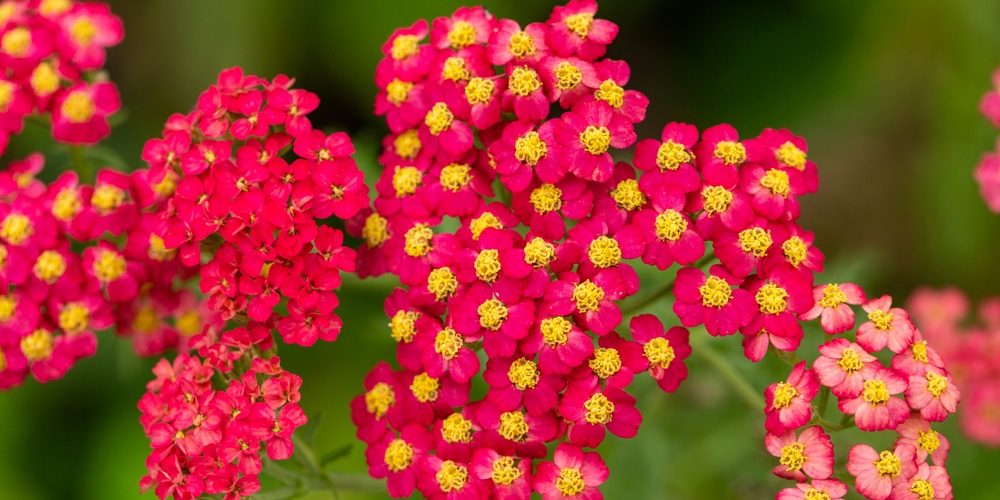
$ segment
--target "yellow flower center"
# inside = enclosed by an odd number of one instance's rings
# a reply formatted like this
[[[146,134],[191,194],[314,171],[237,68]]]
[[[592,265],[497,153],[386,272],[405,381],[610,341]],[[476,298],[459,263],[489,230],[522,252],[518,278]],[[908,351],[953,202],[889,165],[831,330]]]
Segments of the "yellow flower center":
[[[37,329],[31,334],[21,339],[20,344],[21,349],[25,357],[31,362],[35,362],[47,359],[51,354],[53,350],[53,338],[51,332],[43,329]]]
[[[787,471],[796,471],[801,470],[807,459],[804,453],[804,445],[798,441],[785,446],[781,450],[781,456],[778,463],[787,467]]]
[[[153,307],[147,305],[140,308],[135,315],[133,320],[132,327],[134,330],[142,334],[150,334],[155,332],[159,329],[160,325],[159,317]]]
[[[8,110],[14,94],[15,88],[15,84],[5,81],[0,81],[0,110],[5,112]]]
[[[858,371],[863,367],[863,363],[858,352],[849,347],[843,350],[841,359],[837,363],[845,372],[850,373]]]
[[[626,179],[619,182],[615,188],[610,193],[619,208],[624,210],[633,211],[638,209],[645,205],[647,201],[645,194],[639,189],[638,182],[634,179]]]
[[[495,89],[495,85],[493,80],[476,77],[470,80],[465,89],[465,93],[468,103],[471,105],[489,103]]]
[[[807,245],[799,236],[792,236],[782,244],[782,248],[784,255],[790,264],[797,267],[807,258]]]
[[[147,250],[147,254],[151,259],[162,262],[172,259],[176,255],[177,249],[166,249],[163,239],[156,235],[151,233],[149,239],[149,247]]]
[[[598,310],[600,301],[603,300],[605,295],[604,290],[592,282],[589,279],[575,285],[572,297],[576,304],[578,312],[582,314],[589,312]]]
[[[424,372],[415,376],[410,386],[411,391],[416,399],[421,403],[432,402],[437,400],[440,387],[439,379],[431,377]]]
[[[185,337],[190,337],[201,333],[203,329],[202,316],[197,310],[189,310],[178,317],[175,321],[176,328],[181,335]]]
[[[874,323],[875,327],[880,330],[892,330],[892,322],[894,318],[894,314],[880,310],[874,310],[868,314],[869,320]]]
[[[688,228],[688,223],[680,213],[668,208],[665,212],[658,214],[655,220],[654,225],[657,238],[662,242],[679,240],[683,234]]]
[[[821,491],[814,488],[811,488],[805,492],[804,499],[807,500],[831,500],[830,495],[824,491]]]
[[[410,166],[396,166],[392,178],[392,184],[397,198],[403,198],[407,196],[412,195],[416,192],[417,188],[422,185],[422,172],[417,168]]]
[[[407,100],[408,96],[414,85],[414,83],[402,81],[398,79],[394,79],[386,86],[387,100],[394,105],[398,106]]]
[[[671,140],[667,140],[657,149],[656,162],[662,172],[669,170],[677,170],[681,165],[690,163],[694,158],[693,154],[686,150],[684,145],[676,143]]]
[[[29,82],[35,94],[39,96],[46,96],[50,95],[60,88],[60,78],[58,74],[51,64],[43,61],[32,72]]]
[[[533,38],[532,36],[523,31],[518,31],[511,36],[509,46],[509,50],[516,58],[524,58],[525,56],[534,55],[536,51]]]
[[[99,281],[106,283],[116,280],[124,274],[127,266],[124,258],[115,252],[110,250],[102,250],[93,264],[94,273]]]
[[[473,239],[477,241],[484,230],[488,228],[503,229],[503,223],[491,212],[484,212],[482,215],[474,219],[470,223],[470,229]]]
[[[720,141],[717,145],[713,153],[714,157],[722,160],[727,165],[738,165],[743,163],[746,159],[746,151],[744,146],[742,143],[730,141]]]
[[[556,86],[559,90],[566,91],[575,88],[578,84],[582,82],[583,76],[581,70],[569,62],[563,61],[556,66],[553,71],[556,78]]]
[[[499,252],[495,249],[485,249],[480,252],[475,259],[474,266],[478,278],[487,283],[492,283],[497,279],[501,269],[501,264],[499,258]]]
[[[787,301],[789,295],[785,289],[773,283],[767,283],[760,288],[757,292],[755,298],[761,312],[765,314],[778,314],[786,311]]]
[[[824,288],[823,295],[819,302],[819,306],[826,308],[835,308],[842,304],[847,302],[848,299],[845,292],[840,288],[838,284],[834,284],[830,283]]]
[[[419,40],[417,36],[413,35],[401,35],[394,38],[390,53],[391,57],[395,60],[401,60],[419,53],[418,42]]]
[[[98,33],[98,29],[88,17],[80,17],[70,27],[69,32],[71,38],[77,45],[87,47],[93,39]]]
[[[402,439],[395,439],[387,446],[384,457],[384,461],[392,472],[400,472],[408,468],[411,464],[414,453],[413,447],[407,443]]]
[[[423,223],[418,223],[404,234],[404,250],[410,257],[422,257],[428,253],[431,249],[431,244],[434,233],[428,225]]]
[[[533,167],[547,154],[547,146],[538,133],[534,131],[529,131],[524,136],[518,137],[515,143],[515,151],[514,156],[519,161]]]
[[[474,26],[470,23],[466,21],[455,21],[447,36],[452,48],[459,49],[473,45],[476,40],[477,32]]]
[[[17,58],[25,57],[32,43],[31,33],[29,29],[21,26],[18,26],[5,33],[0,41],[0,49],[4,53]]]
[[[37,278],[51,285],[55,283],[65,273],[67,266],[66,261],[60,253],[54,250],[46,250],[39,255],[34,266],[34,273]]]
[[[704,208],[708,216],[712,216],[718,213],[723,212],[729,208],[733,200],[733,193],[722,186],[706,186],[701,192],[704,203]]]
[[[500,415],[500,424],[497,432],[506,439],[516,442],[523,442],[528,435],[529,427],[524,418],[524,414],[519,411],[514,411],[510,412],[505,412]]]
[[[924,431],[920,430],[919,433],[919,437],[917,442],[920,447],[929,454],[935,452],[940,446],[940,441],[937,432],[933,430]]]
[[[442,492],[447,493],[461,490],[464,486],[468,478],[468,472],[467,467],[446,459],[442,464],[441,470],[436,473],[435,477]]]
[[[502,456],[493,461],[491,478],[495,484],[500,484],[506,486],[510,486],[523,475],[523,471],[519,468],[515,466],[515,462],[514,457]]]
[[[29,218],[20,214],[9,214],[0,225],[0,237],[6,240],[13,245],[20,245],[26,239],[34,234],[34,229]]]
[[[743,251],[748,253],[752,253],[755,257],[764,257],[773,242],[770,235],[770,231],[758,227],[754,227],[742,231],[737,234]]]
[[[595,348],[594,359],[590,360],[588,364],[594,373],[601,379],[607,379],[618,373],[622,366],[622,361],[619,352],[613,348]]]
[[[622,107],[624,99],[624,89],[616,84],[612,79],[606,79],[594,93],[595,98],[606,102],[612,107],[617,109]]]
[[[917,494],[920,500],[933,500],[935,496],[935,491],[932,484],[927,481],[918,479],[912,483],[910,490],[913,493]]]
[[[482,303],[477,309],[481,327],[494,331],[498,331],[508,316],[508,309],[504,304],[495,298],[492,298]]]
[[[427,286],[430,292],[435,294],[437,300],[442,301],[452,296],[457,289],[458,283],[456,277],[448,267],[434,269],[429,273]]]
[[[96,111],[96,105],[86,91],[76,90],[78,91],[72,91],[63,103],[60,109],[62,114],[72,123],[83,123],[87,122],[92,118]]]
[[[3,349],[0,349],[0,373],[1,373],[6,370],[8,365],[5,353],[4,353]]]
[[[760,182],[762,186],[769,189],[772,194],[787,197],[790,192],[789,179],[786,172],[776,169],[769,169],[761,179]]]
[[[879,460],[875,461],[874,464],[881,477],[887,475],[894,479],[901,473],[901,459],[889,450],[885,450],[880,453]]]
[[[437,102],[426,115],[424,122],[429,128],[431,133],[436,136],[449,129],[454,119],[454,115],[444,102]]]
[[[580,133],[579,139],[585,150],[592,155],[600,155],[606,153],[609,148],[611,139],[610,132],[605,126],[596,127],[592,125],[588,125],[583,132]]]
[[[450,444],[459,443],[466,443],[471,442],[472,436],[472,422],[464,417],[459,413],[453,413],[442,421],[441,435],[444,441]]]
[[[924,375],[928,382],[927,390],[937,399],[947,388],[947,378],[932,372],[928,372]]]
[[[59,314],[58,320],[60,328],[68,335],[75,335],[80,333],[87,329],[89,320],[90,313],[89,309],[81,304],[72,302],[65,305],[62,309]]]
[[[11,319],[15,313],[17,302],[15,299],[7,295],[0,295],[0,323],[5,323]]]
[[[862,397],[863,400],[871,405],[884,404],[889,400],[890,394],[886,385],[883,381],[875,379],[864,381]]]
[[[52,17],[65,12],[71,8],[72,4],[71,0],[43,0],[39,7],[39,12],[46,17]]]
[[[663,369],[667,369],[676,356],[674,349],[666,338],[660,337],[654,337],[644,346],[643,351],[644,355],[649,361],[651,365],[658,365]]]
[[[536,268],[545,267],[555,258],[555,249],[554,245],[539,237],[535,237],[526,244],[524,249],[525,253],[525,262],[532,265]]]
[[[397,342],[408,343],[412,342],[416,334],[415,323],[420,317],[420,313],[409,311],[399,310],[394,315],[388,325],[390,329],[392,338]]]
[[[545,343],[550,347],[555,348],[566,344],[568,340],[568,334],[572,329],[572,325],[569,321],[562,317],[554,317],[550,318],[546,318],[541,321],[540,329]]]
[[[98,213],[107,214],[116,210],[125,202],[126,196],[125,191],[115,186],[108,184],[102,184],[94,189],[91,199],[91,204],[98,209]]]
[[[464,338],[453,329],[448,327],[440,331],[436,336],[434,346],[435,351],[445,359],[450,360],[456,357],[464,344]]]
[[[562,193],[561,189],[552,184],[542,184],[530,193],[529,200],[536,212],[543,215],[550,212],[557,210],[561,207],[562,201],[561,199]]]
[[[775,159],[780,162],[788,166],[796,169],[800,171],[804,170],[806,159],[806,153],[799,149],[792,142],[786,142],[775,151]]]
[[[388,227],[388,220],[375,213],[373,213],[366,218],[362,231],[362,237],[370,248],[375,248],[379,247],[389,238]]]
[[[917,341],[911,346],[914,360],[925,364],[929,363],[929,359],[927,355],[927,345],[926,341]]]
[[[419,138],[419,132],[415,129],[410,129],[400,134],[394,139],[393,144],[396,154],[405,159],[413,159],[417,157],[422,146],[422,144]]]
[[[584,491],[586,485],[583,479],[582,473],[577,468],[562,468],[559,475],[556,479],[555,483],[557,490],[565,496],[570,497],[578,494]]]
[[[389,408],[395,404],[395,395],[392,387],[388,384],[383,382],[379,382],[370,390],[365,393],[365,402],[368,413],[373,414],[377,419],[381,419],[387,412]]]
[[[593,15],[588,13],[578,13],[566,17],[564,21],[569,30],[574,32],[582,38],[586,37],[590,31],[593,20]]]
[[[785,382],[780,382],[774,392],[773,405],[775,409],[781,409],[787,407],[792,403],[793,399],[799,395],[795,387]]]
[[[618,242],[612,238],[605,236],[599,236],[592,241],[588,248],[588,257],[595,267],[600,268],[608,268],[616,266],[621,262],[621,251]]]
[[[452,163],[442,168],[440,179],[442,187],[453,192],[457,192],[468,185],[472,178],[470,174],[471,167],[466,164],[460,164]]]
[[[585,417],[587,423],[604,425],[611,422],[615,407],[614,403],[609,400],[601,393],[594,393],[588,400],[584,402],[584,408],[586,412]]]
[[[703,306],[710,307],[721,308],[728,304],[732,296],[732,289],[728,282],[721,278],[714,276],[709,276],[704,284],[699,287]]]
[[[519,390],[531,389],[535,388],[540,378],[540,373],[536,363],[530,360],[523,358],[517,358],[511,365],[508,371],[508,377],[511,383]]]
[[[542,85],[536,72],[531,68],[520,66],[513,69],[510,75],[508,83],[508,87],[514,95],[524,97],[540,89]]]
[[[460,57],[449,57],[444,63],[441,75],[443,79],[447,79],[458,82],[468,80],[471,76],[470,72],[466,69],[466,61]]]

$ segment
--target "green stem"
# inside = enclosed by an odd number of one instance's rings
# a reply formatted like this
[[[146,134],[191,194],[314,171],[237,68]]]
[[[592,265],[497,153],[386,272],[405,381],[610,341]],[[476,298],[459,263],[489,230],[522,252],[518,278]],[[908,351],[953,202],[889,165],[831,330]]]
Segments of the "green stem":
[[[756,389],[739,373],[733,367],[729,362],[706,342],[702,340],[703,335],[691,335],[692,353],[699,356],[716,370],[730,385],[736,391],[736,395],[752,410],[758,412],[763,412],[765,404],[762,394]]]
[[[825,386],[822,386],[819,393],[818,402],[816,409],[817,414],[822,418],[825,414],[829,398],[830,392],[829,387]]]

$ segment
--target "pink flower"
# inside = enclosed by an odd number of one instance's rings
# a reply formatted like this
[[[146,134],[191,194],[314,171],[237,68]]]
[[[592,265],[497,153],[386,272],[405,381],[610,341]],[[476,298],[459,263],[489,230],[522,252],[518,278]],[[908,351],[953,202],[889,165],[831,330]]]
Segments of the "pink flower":
[[[565,170],[559,162],[560,150],[554,135],[559,120],[548,120],[535,130],[534,124],[530,122],[514,121],[504,127],[502,137],[489,146],[489,151],[496,165],[496,170],[505,186],[514,194],[526,190],[533,177],[533,171],[543,183],[556,184],[563,177]]]
[[[821,384],[831,388],[831,392],[838,397],[854,398],[861,394],[864,389],[865,370],[874,370],[880,365],[877,359],[866,351],[862,347],[843,338],[837,338],[820,345],[818,349],[821,355],[814,361],[814,368]]]
[[[542,374],[567,374],[574,368],[580,365],[593,354],[594,348],[591,337],[569,320],[562,316],[538,317],[530,333],[521,343],[521,351],[528,355],[538,353],[538,367]]]
[[[935,369],[928,369],[923,376],[910,376],[908,385],[905,391],[906,400],[910,407],[919,411],[923,418],[932,422],[942,422],[951,414],[955,413],[960,397],[959,391],[946,371]]]
[[[696,126],[672,121],[663,128],[660,141],[652,139],[643,139],[636,144],[634,163],[636,168],[645,172],[640,179],[640,188],[648,192],[655,192],[657,187],[665,184],[678,186],[685,193],[698,191],[701,184],[701,177],[692,165],[695,159],[692,149],[698,141],[699,134]]]
[[[486,369],[483,374],[483,379],[489,386],[486,399],[503,411],[510,411],[523,406],[531,414],[540,415],[555,409],[560,399],[559,393],[566,387],[565,377],[541,372],[538,365],[532,359],[519,356],[514,358],[491,357],[486,363]]]
[[[678,271],[674,291],[676,299],[673,308],[684,326],[691,327],[704,324],[707,331],[714,336],[731,335],[751,320],[757,310],[752,296],[745,290],[731,287],[740,281],[731,275],[720,266],[716,265],[709,270],[709,275],[705,276],[701,270],[693,268],[683,268]]]
[[[433,21],[430,34],[431,44],[438,49],[442,49],[450,47],[457,50],[475,44],[486,44],[489,39],[494,25],[497,21],[492,14],[486,11],[483,7],[460,7],[449,17],[438,17]]]
[[[487,46],[490,62],[496,66],[504,66],[509,63],[513,65],[526,65],[535,68],[540,60],[547,55],[549,51],[545,41],[547,30],[545,25],[541,23],[531,23],[522,30],[516,21],[509,19],[499,19],[496,24],[496,28],[489,37],[489,42]]]
[[[639,211],[633,218],[633,223],[642,230],[646,244],[646,248],[641,261],[664,271],[675,263],[685,266],[692,264],[703,256],[705,251],[704,239],[695,231],[693,222],[684,211],[685,197],[679,190],[670,188],[654,190],[649,207]]]
[[[469,474],[469,463],[444,460],[434,455],[426,455],[420,460],[418,479],[418,488],[425,498],[438,500],[445,499],[483,498],[489,491],[489,483],[481,480],[477,477]]]
[[[843,500],[843,496],[847,494],[848,490],[848,486],[841,482],[835,479],[827,479],[823,480],[816,480],[810,483],[797,483],[795,488],[787,488],[780,491],[777,495],[775,500],[811,500],[815,498],[828,498],[831,500]]]
[[[599,6],[595,0],[572,0],[564,6],[556,6],[547,22],[549,29],[546,40],[550,48],[557,54],[564,57],[575,55],[586,61],[594,61],[605,54],[606,48],[614,39],[618,32],[618,26],[610,21],[594,18]]]
[[[120,99],[114,83],[101,82],[90,85],[83,82],[78,83],[63,91],[56,99],[52,114],[52,132],[55,140],[72,144],[93,144],[110,134],[110,128],[106,117],[120,109]]]
[[[889,498],[895,481],[911,477],[917,472],[916,451],[912,445],[897,443],[894,449],[880,452],[865,444],[858,444],[851,448],[848,457],[847,470],[856,477],[855,486],[859,493],[872,500],[885,500]]]
[[[622,321],[622,312],[614,302],[625,296],[625,286],[619,275],[612,270],[601,270],[592,279],[583,279],[575,273],[567,272],[560,274],[557,280],[550,283],[545,293],[545,313],[552,315],[563,316],[572,314],[578,325],[592,330],[598,335],[603,335],[612,331]]]
[[[986,203],[987,207],[992,211],[996,213],[1000,213],[1000,155],[993,152],[988,152],[983,154],[974,172],[974,177],[979,185],[980,195]],[[1000,117],[1000,93],[996,93],[997,112],[997,116]]]
[[[790,266],[780,266],[766,273],[749,277],[741,287],[754,296],[758,307],[757,312],[745,326],[741,327],[741,332],[745,334],[754,333],[764,330],[773,335],[796,339],[801,339],[803,335],[802,328],[795,316],[804,313],[812,307],[814,302],[811,292],[810,282],[806,280]]]
[[[892,490],[892,500],[948,500],[953,498],[950,479],[945,468],[940,466],[931,466],[925,463],[919,463],[916,473],[907,480],[894,482]]]
[[[609,148],[626,148],[635,142],[636,136],[631,124],[624,120],[615,120],[612,108],[605,102],[590,102],[575,106],[573,111],[564,113],[555,132],[556,139],[563,147],[560,162],[563,168],[583,179],[599,182],[604,182],[611,178],[614,170],[614,162],[609,152]]]
[[[430,449],[432,445],[432,440],[429,432],[422,426],[415,423],[411,423],[402,429],[400,435],[393,432],[388,433],[380,440],[366,449],[366,457],[370,475],[375,478],[388,478],[387,482],[389,494],[395,498],[406,497],[411,495],[416,486],[420,460]]]
[[[532,470],[531,459],[502,456],[494,450],[489,448],[478,448],[474,450],[470,466],[470,473],[481,480],[492,480],[494,496],[499,499],[510,500],[518,498],[529,498],[531,494]]]
[[[944,466],[951,444],[945,436],[933,430],[928,422],[924,419],[918,413],[914,412],[901,424],[895,430],[900,436],[897,443],[906,443],[915,447],[918,462],[924,462],[929,456],[935,465]]]
[[[842,333],[853,328],[855,323],[854,312],[847,304],[857,305],[867,301],[864,292],[860,286],[850,283],[836,284],[832,283],[825,285],[818,285],[812,290],[815,302],[812,308],[808,311],[799,315],[799,318],[806,321],[821,317],[820,323],[824,331],[830,335]]]
[[[864,381],[861,394],[854,398],[841,397],[838,402],[838,407],[843,413],[854,415],[857,426],[861,431],[877,431],[895,428],[909,417],[909,407],[902,399],[890,396],[902,393],[907,387],[907,380],[894,371],[884,367],[879,366],[872,370],[863,370],[860,375]]]
[[[891,308],[891,296],[885,295],[877,299],[872,299],[861,306],[868,314],[868,321],[860,325],[857,335],[857,343],[870,352],[876,352],[887,346],[891,351],[898,353],[904,350],[913,342],[914,328],[906,311],[900,308]]]
[[[94,70],[103,66],[105,59],[105,48],[119,44],[124,35],[121,19],[111,14],[109,5],[94,3],[75,5],[57,20],[60,28],[58,44],[62,53],[82,70]]]
[[[636,399],[624,391],[614,387],[608,387],[603,390],[596,388],[590,389],[576,385],[571,385],[562,398],[559,404],[559,414],[572,424],[567,433],[568,441],[582,447],[596,448],[605,438],[605,428],[614,435],[624,438],[634,437],[642,420],[641,413],[635,407]]]
[[[797,439],[794,429],[780,435],[768,433],[765,437],[765,442],[768,452],[780,459],[780,464],[773,469],[773,473],[780,477],[805,483],[808,479],[827,479],[832,475],[834,467],[834,448],[829,436],[818,426],[812,426],[804,429]]]
[[[667,392],[673,392],[688,377],[688,370],[684,362],[691,352],[688,330],[682,327],[675,326],[666,331],[658,318],[651,314],[644,314],[633,317],[630,323],[630,329],[633,339],[643,346],[643,354],[649,363],[649,373],[657,382],[660,388]]]
[[[810,403],[819,391],[819,383],[813,370],[806,369],[804,360],[793,367],[786,381],[769,385],[765,392],[765,407],[764,411],[766,416],[765,427],[768,432],[779,435],[798,428],[806,424],[812,416],[812,408]]]
[[[561,443],[556,448],[553,455],[553,462],[540,462],[532,482],[533,490],[543,495],[543,500],[553,500],[577,497],[592,500],[598,500],[603,498],[597,487],[604,483],[608,476],[608,468],[597,452],[584,452],[578,447],[568,443]]]
[[[812,193],[816,191],[819,181],[816,164],[807,159],[807,144],[803,138],[796,136],[786,129],[775,130],[768,128],[763,130],[759,137],[745,141],[747,157],[750,162],[758,163],[766,170],[777,169],[787,174],[791,192],[798,194]]]
[[[513,111],[520,121],[533,122],[544,120],[549,115],[550,105],[544,91],[542,82],[536,70],[529,66],[514,66],[508,71],[506,89],[502,92],[501,103],[504,111]]]

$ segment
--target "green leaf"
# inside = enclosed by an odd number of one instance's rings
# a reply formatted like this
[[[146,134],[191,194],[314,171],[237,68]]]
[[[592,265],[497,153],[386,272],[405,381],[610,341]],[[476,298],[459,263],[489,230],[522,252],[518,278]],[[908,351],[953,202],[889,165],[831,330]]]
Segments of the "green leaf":
[[[320,460],[320,466],[324,467],[328,464],[349,455],[353,448],[353,444],[349,443],[339,448],[333,450],[323,455],[323,456]]]

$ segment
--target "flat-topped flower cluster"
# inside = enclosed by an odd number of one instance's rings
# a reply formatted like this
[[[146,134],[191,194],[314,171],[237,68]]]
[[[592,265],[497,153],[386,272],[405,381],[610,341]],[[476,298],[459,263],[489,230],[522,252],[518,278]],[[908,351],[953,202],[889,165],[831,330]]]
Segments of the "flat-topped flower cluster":
[[[870,498],[887,499],[891,491],[917,491],[920,498],[946,498],[951,495],[940,452],[927,464],[930,436],[917,444],[913,434],[936,436],[927,423],[954,413],[959,396],[947,372],[890,297],[870,299],[854,284],[814,284],[814,274],[823,270],[823,254],[813,246],[813,234],[798,226],[799,196],[816,191],[819,179],[804,140],[785,130],[769,130],[744,141],[732,126],[723,124],[701,131],[686,123],[667,123],[659,138],[638,140],[633,126],[644,119],[648,98],[627,86],[631,70],[626,62],[603,57],[619,28],[596,16],[596,1],[575,0],[554,9],[547,22],[522,25],[475,7],[395,31],[386,43],[374,78],[380,90],[374,108],[388,123],[374,208],[361,213],[347,228],[365,241],[359,251],[359,275],[396,274],[402,283],[384,302],[400,370],[381,362],[366,378],[364,392],[351,408],[373,477],[387,477],[390,495],[408,496],[416,489],[429,498],[527,498],[533,490],[547,498],[596,498],[608,472],[598,454],[582,450],[599,446],[607,433],[633,438],[642,419],[628,388],[636,374],[650,374],[664,391],[673,391],[688,375],[684,362],[691,351],[689,327],[700,327],[713,337],[740,333],[746,357],[757,362],[770,350],[794,353],[804,337],[801,321],[818,318],[829,337],[812,368],[799,361],[786,381],[767,388],[767,448],[781,460],[774,473],[799,482],[799,487],[781,491],[779,498],[840,498],[848,487],[833,478],[834,453],[819,392],[838,396],[838,408],[864,430],[898,430],[903,450],[888,450],[867,461],[867,444],[852,449],[849,467],[859,491]],[[625,332],[621,301],[641,293],[636,261],[664,271],[658,279],[672,286],[673,307],[632,317]],[[853,305],[862,305],[870,320],[859,327],[856,341],[834,336],[855,329]],[[471,397],[471,379],[481,376],[488,388],[483,398]],[[897,355],[890,368],[871,354],[887,347]],[[633,162],[615,161],[634,144]]]

